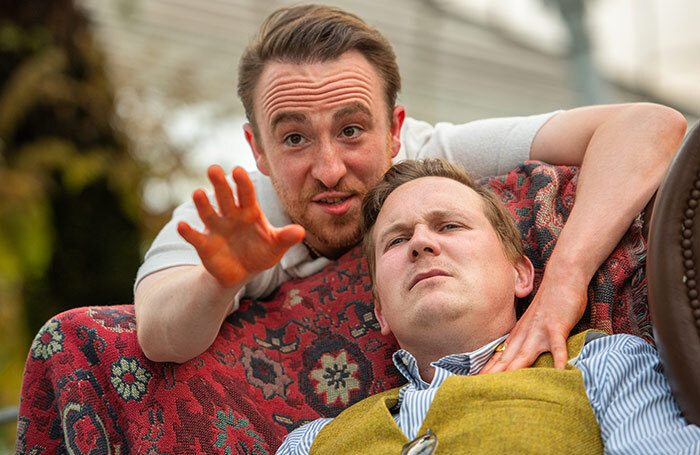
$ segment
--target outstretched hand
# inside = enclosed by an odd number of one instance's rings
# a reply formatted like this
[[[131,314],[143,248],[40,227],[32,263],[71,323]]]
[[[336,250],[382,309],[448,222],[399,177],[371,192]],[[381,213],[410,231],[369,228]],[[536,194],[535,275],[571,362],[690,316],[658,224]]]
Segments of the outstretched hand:
[[[564,369],[568,358],[566,342],[570,332],[584,313],[587,301],[587,287],[559,284],[550,284],[545,273],[545,277],[531,304],[513,328],[505,342],[505,350],[495,353],[479,374],[491,373],[515,370],[531,366],[540,354],[546,352],[552,352],[555,368]]]
[[[236,167],[232,173],[237,191],[237,204],[230,185],[226,180],[223,170],[218,166],[211,166],[208,170],[208,176],[213,185],[219,211],[214,209],[204,191],[198,188],[193,194],[193,200],[199,215],[205,226],[204,232],[197,231],[183,221],[179,223],[177,229],[181,236],[196,249],[204,267],[222,286],[227,287],[243,284],[252,276],[275,265],[289,249],[304,239],[305,231],[302,226],[294,224],[279,228],[273,227],[262,212],[256,199],[254,186],[244,168]]]

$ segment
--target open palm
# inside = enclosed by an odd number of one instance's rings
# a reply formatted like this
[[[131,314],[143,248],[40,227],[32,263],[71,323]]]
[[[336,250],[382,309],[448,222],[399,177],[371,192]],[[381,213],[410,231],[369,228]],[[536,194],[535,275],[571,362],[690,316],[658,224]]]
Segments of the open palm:
[[[183,221],[178,224],[178,231],[182,237],[196,249],[204,267],[221,285],[226,287],[244,283],[254,275],[275,265],[291,246],[301,241],[305,234],[304,228],[295,224],[279,228],[273,227],[264,215],[256,199],[254,186],[245,170],[239,167],[235,168],[232,173],[237,189],[237,204],[230,185],[226,180],[223,170],[218,166],[211,166],[208,171],[208,176],[213,185],[218,207],[218,211],[214,208],[203,190],[196,190],[192,196],[199,215],[205,226],[204,232],[197,231]]]

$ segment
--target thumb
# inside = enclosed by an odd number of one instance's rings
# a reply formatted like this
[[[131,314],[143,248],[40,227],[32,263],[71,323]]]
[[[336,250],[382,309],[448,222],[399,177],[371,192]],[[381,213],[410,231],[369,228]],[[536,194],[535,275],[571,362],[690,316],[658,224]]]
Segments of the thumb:
[[[277,248],[281,248],[285,251],[294,245],[302,241],[305,235],[305,229],[301,226],[296,224],[292,224],[281,228],[280,227],[275,236],[276,238]]]
[[[555,342],[553,341],[550,349],[552,354],[555,369],[564,369],[568,360],[568,354],[565,342],[559,339]]]

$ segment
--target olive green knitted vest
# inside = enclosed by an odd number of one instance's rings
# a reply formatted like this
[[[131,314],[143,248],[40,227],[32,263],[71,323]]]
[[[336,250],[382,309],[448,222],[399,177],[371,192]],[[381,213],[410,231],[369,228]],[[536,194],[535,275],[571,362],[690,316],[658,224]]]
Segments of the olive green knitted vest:
[[[598,425],[584,389],[581,372],[567,363],[566,370],[554,369],[551,353],[547,353],[540,356],[531,368],[508,372],[473,376],[450,376],[440,386],[418,434],[424,434],[429,427],[438,437],[437,454],[519,454],[523,453],[552,454],[592,454],[604,452]],[[344,411],[321,431],[312,445],[311,454],[339,454],[364,453],[397,455],[409,440],[398,427],[389,411],[398,401],[398,389],[392,389],[359,402]],[[577,356],[584,344],[588,331],[567,339],[568,359]]]

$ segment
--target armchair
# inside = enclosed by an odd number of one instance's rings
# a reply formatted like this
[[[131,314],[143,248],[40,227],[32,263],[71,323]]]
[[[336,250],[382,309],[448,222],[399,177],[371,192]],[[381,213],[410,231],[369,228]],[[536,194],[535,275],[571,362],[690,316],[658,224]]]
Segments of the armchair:
[[[225,321],[214,344],[205,353],[183,364],[156,363],[147,359],[137,345],[134,313],[132,305],[93,306],[71,310],[49,320],[36,336],[26,363],[19,414],[17,453],[62,452],[81,453],[156,453],[273,454],[288,431],[319,416],[334,416],[349,405],[375,393],[397,386],[401,381],[390,360],[397,342],[380,334],[374,317],[366,263],[358,246],[316,275],[284,283],[275,294],[263,301],[244,300],[238,312]],[[515,218],[536,271],[535,285],[539,285],[546,262],[573,204],[578,169],[527,162],[508,174],[484,182],[503,198]],[[632,333],[654,344],[648,309],[645,268],[647,251],[640,217],[590,282],[588,309],[574,331],[594,328],[613,333]]]
[[[700,222],[698,205],[700,201],[700,122],[690,131],[671,164],[657,195],[652,214],[649,236],[649,261],[647,269],[649,304],[657,347],[664,366],[664,370],[680,408],[689,422],[700,425],[700,327],[700,274]]]

